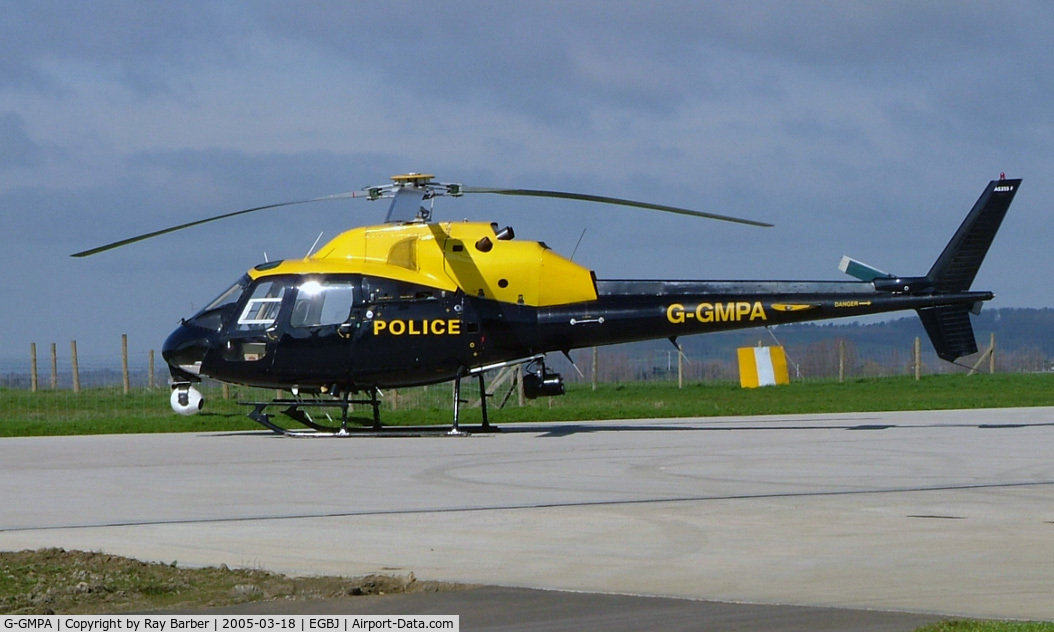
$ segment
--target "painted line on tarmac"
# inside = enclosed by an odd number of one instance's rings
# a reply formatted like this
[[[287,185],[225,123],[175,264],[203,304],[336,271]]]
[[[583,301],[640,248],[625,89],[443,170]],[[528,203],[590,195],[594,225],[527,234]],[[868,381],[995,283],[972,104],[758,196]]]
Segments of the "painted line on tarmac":
[[[998,483],[983,483],[875,489],[831,490],[796,492],[666,497],[662,498],[533,503],[481,506],[404,509],[386,509],[275,515],[236,516],[215,518],[151,519],[78,524],[11,527],[0,527],[0,533],[148,526],[237,523],[242,522],[378,516],[392,516],[424,514],[471,513],[478,512],[593,507],[604,507],[722,501],[797,498],[837,497],[841,496],[997,489],[1054,486],[1054,480]]]

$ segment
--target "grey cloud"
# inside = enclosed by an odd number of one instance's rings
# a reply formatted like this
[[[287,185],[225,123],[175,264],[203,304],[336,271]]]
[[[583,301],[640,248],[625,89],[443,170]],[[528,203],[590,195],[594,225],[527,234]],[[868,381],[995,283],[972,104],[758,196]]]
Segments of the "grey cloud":
[[[131,0],[112,0],[83,3],[43,0],[23,4],[0,23],[0,89],[26,89],[59,94],[65,87],[61,76],[56,75],[53,67],[55,63],[76,62],[84,73],[112,73],[138,92],[154,92],[165,89],[167,78],[175,71],[233,59],[236,53],[230,44],[244,34],[242,23],[219,3],[204,2],[166,3],[144,3]]]
[[[281,38],[337,55],[352,66],[376,68],[384,84],[399,84],[422,99],[463,100],[470,97],[554,125],[581,125],[597,107],[663,116],[692,101],[726,102],[732,96],[782,91],[799,73],[843,85],[884,90],[924,89],[933,83],[956,82],[973,66],[979,84],[995,59],[1013,65],[1005,50],[1021,46],[1037,55],[1047,46],[1034,25],[1016,9],[1036,8],[1035,3],[941,2],[771,2],[747,3],[645,2],[505,3],[482,2],[424,3],[409,2],[361,3],[334,6],[279,3],[250,5],[244,12],[266,37]],[[1041,9],[1027,15],[1050,13]],[[954,83],[945,92],[956,93]]]
[[[0,169],[23,168],[35,167],[42,163],[45,152],[27,133],[24,118],[14,112],[0,113]]]

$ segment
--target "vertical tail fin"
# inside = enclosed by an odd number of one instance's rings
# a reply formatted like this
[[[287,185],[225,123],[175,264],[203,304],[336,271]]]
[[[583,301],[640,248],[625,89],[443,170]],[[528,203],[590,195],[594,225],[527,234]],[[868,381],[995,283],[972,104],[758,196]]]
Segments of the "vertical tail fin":
[[[969,290],[1022,180],[1001,179],[990,182],[926,276],[935,293],[961,293]],[[963,356],[976,353],[977,347],[969,315],[972,306],[966,303],[917,310],[939,358],[952,362]]]
[[[937,292],[959,292],[968,291],[1000,225],[1021,183],[1020,179],[1009,180],[1001,179],[990,182],[964,221],[936,261],[927,275]]]

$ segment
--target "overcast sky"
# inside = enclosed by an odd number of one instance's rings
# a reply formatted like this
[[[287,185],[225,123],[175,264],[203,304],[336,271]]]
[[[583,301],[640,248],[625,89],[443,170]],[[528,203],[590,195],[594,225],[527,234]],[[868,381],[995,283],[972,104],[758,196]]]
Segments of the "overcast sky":
[[[317,237],[384,219],[384,204],[353,200],[275,210],[195,228],[84,259],[69,258],[74,252],[163,227],[248,207],[358,189],[410,170],[469,185],[559,189],[645,200],[773,222],[768,229],[572,202],[483,196],[438,202],[436,217],[511,223],[520,238],[541,240],[568,256],[582,236],[575,260],[594,269],[599,278],[841,278],[835,266],[844,253],[895,273],[923,275],[989,180],[1004,172],[1025,182],[974,286],[998,294],[989,307],[1054,306],[1054,219],[1050,211],[1054,141],[1054,11],[1049,2],[754,2],[556,1],[156,2],[8,2],[0,28],[0,358],[28,359],[29,345],[56,342],[64,356],[74,338],[88,359],[116,354],[124,332],[134,354],[158,348],[176,324],[261,260],[304,256]]]

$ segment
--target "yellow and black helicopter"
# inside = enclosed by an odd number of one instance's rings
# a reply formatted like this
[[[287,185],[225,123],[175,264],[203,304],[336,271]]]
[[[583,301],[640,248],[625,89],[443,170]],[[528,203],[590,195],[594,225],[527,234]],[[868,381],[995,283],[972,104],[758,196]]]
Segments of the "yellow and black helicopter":
[[[385,224],[349,229],[302,260],[270,261],[256,266],[196,314],[184,320],[164,343],[162,354],[170,368],[174,411],[191,415],[202,407],[202,397],[194,386],[204,376],[226,382],[291,391],[293,398],[256,403],[250,417],[277,433],[291,432],[275,423],[265,408],[280,404],[288,417],[319,431],[348,435],[348,404],[362,402],[372,405],[374,428],[380,429],[379,390],[454,381],[453,433],[459,433],[460,384],[465,377],[479,379],[484,428],[488,428],[484,372],[502,367],[524,364],[523,389],[527,398],[564,394],[562,377],[545,366],[546,353],[666,337],[673,342],[685,335],[913,309],[918,313],[939,356],[948,362],[978,351],[969,317],[994,294],[969,288],[1022,181],[1003,177],[990,183],[926,275],[901,278],[843,256],[840,268],[858,281],[766,281],[598,280],[593,271],[555,253],[541,242],[515,240],[513,228],[488,223],[432,221],[432,203],[436,197],[480,193],[586,200],[764,226],[762,222],[612,197],[529,189],[478,188],[434,181],[431,174],[394,175],[391,183],[337,195],[245,209],[145,234],[74,254],[78,258],[203,223],[271,208],[342,198],[391,199]],[[340,406],[341,427],[320,426],[304,409],[313,406]]]

